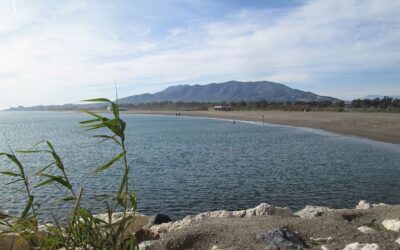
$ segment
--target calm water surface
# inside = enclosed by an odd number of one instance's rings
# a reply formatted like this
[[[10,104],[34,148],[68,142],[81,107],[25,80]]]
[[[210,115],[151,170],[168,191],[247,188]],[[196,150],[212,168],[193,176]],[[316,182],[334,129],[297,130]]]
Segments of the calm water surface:
[[[133,115],[124,115],[127,125],[127,144],[132,173],[139,200],[139,210],[146,214],[164,212],[177,219],[189,214],[218,209],[239,210],[257,205],[262,202],[298,209],[307,204],[324,205],[334,207],[354,207],[361,198],[374,202],[400,203],[400,145],[388,144],[289,127],[264,125],[238,122],[234,125],[229,121],[181,117]],[[68,174],[76,185],[84,187],[85,202],[95,212],[105,212],[101,203],[96,201],[95,196],[117,190],[121,176],[120,166],[115,166],[103,174],[94,174],[94,169],[105,162],[117,152],[111,143],[99,144],[87,134],[83,133],[78,122],[89,117],[81,113],[33,112],[0,112],[0,151],[9,151],[7,143],[14,149],[27,149],[40,140],[51,140],[64,160]],[[42,204],[42,218],[49,218],[52,212],[60,215],[67,211],[69,205],[57,202],[57,198],[63,197],[64,193],[53,186],[34,190],[35,195]],[[23,194],[4,186],[10,177],[0,176],[0,209],[15,213],[24,205]],[[20,156],[29,173],[33,173],[51,160],[45,155]],[[15,168],[4,159],[0,159],[0,171]],[[40,181],[33,177],[32,182]]]

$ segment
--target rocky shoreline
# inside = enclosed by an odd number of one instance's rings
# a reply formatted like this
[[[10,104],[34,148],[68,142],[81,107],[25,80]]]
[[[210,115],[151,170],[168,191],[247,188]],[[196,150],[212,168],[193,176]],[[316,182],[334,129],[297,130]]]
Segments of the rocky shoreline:
[[[372,204],[361,200],[354,209],[334,209],[326,207],[309,205],[294,213],[288,208],[277,207],[264,203],[249,209],[237,211],[228,211],[224,210],[205,212],[193,216],[189,216],[177,221],[172,221],[166,214],[158,214],[151,217],[136,213],[134,227],[130,228],[126,233],[136,232],[140,250],[177,249],[209,249],[213,250],[266,249],[289,250],[293,249],[354,250],[400,249],[400,205]],[[15,235],[0,235],[0,250],[5,249],[16,239]],[[117,222],[121,217],[121,213],[114,213],[112,220]],[[108,215],[100,214],[96,217],[101,218]]]
[[[253,249],[319,249],[326,250],[341,249],[348,250],[400,249],[400,205],[372,204],[361,200],[354,209],[335,209],[319,206],[308,206],[297,212],[293,213],[287,208],[276,207],[263,203],[254,208],[238,211],[227,211],[223,210],[203,213],[193,216],[188,216],[181,220],[153,225],[144,226],[138,233],[142,236],[144,241],[140,244],[140,249],[210,249],[214,250]]]

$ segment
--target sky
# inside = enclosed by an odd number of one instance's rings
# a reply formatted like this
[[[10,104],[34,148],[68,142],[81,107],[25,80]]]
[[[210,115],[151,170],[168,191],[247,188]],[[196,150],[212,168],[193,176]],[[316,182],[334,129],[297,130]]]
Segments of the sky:
[[[372,94],[383,95],[400,95],[400,0],[295,0],[291,1],[271,0],[250,1],[232,0],[159,0],[99,1],[71,0],[0,0],[0,109],[21,105],[25,106],[72,103],[85,99],[97,97],[114,98],[114,78],[117,83],[121,97],[149,92],[154,93],[172,85],[183,84],[203,84],[233,80],[250,81],[266,80],[280,82],[291,87],[349,100]]]

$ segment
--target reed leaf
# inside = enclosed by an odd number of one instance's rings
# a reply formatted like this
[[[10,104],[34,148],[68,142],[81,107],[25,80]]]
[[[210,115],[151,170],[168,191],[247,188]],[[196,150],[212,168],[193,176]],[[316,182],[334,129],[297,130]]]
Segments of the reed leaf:
[[[71,185],[67,182],[63,176],[57,176],[46,174],[40,174],[39,176],[47,177],[47,180],[44,181],[34,186],[37,187],[38,187],[49,184],[50,183],[56,182],[64,186],[69,189],[72,189]]]
[[[115,157],[110,161],[104,165],[100,167],[97,170],[96,168],[96,172],[100,172],[104,171],[110,167],[116,162],[122,158],[125,154],[126,152],[124,151],[122,152]]]
[[[21,175],[13,172],[7,171],[2,171],[1,173],[0,171],[1,174],[9,176],[16,176],[14,177],[20,176],[21,178]]]
[[[33,204],[34,197],[32,195],[28,197],[28,200],[26,205],[21,215],[22,218],[26,218],[28,214],[30,209],[32,208]]]

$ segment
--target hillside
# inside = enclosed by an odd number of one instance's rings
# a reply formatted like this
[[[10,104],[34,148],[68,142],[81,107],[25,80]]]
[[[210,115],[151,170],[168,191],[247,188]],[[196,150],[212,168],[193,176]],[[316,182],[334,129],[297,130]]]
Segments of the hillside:
[[[179,85],[169,87],[162,91],[152,94],[147,93],[145,94],[131,96],[119,99],[119,104],[132,104],[156,102],[167,101],[171,101],[176,102],[180,101],[185,102],[209,102],[236,101],[258,101],[265,100],[269,102],[273,102],[318,101],[338,101],[338,99],[331,97],[321,96],[311,92],[307,92],[291,88],[283,84],[265,81],[254,82],[250,82],[228,81],[230,82],[218,83],[213,83],[205,85]]]

